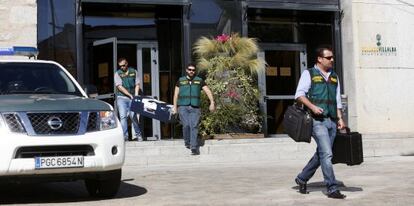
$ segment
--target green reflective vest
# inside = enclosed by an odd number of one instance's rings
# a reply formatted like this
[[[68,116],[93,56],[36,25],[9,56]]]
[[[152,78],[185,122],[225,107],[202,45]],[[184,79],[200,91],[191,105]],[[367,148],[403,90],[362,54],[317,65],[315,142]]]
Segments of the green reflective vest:
[[[136,70],[131,67],[129,67],[127,72],[123,72],[120,68],[117,72],[120,77],[122,81],[122,85],[130,94],[134,95],[135,91],[135,84],[136,86],[135,80],[137,73],[136,75]],[[116,95],[119,96],[126,96],[122,92],[117,89],[116,90]]]
[[[195,76],[192,80],[188,80],[186,76],[179,78],[178,87],[179,85],[179,91],[177,104],[180,106],[188,106],[190,105],[195,107],[199,107],[200,105],[200,96],[202,87],[203,79],[197,76]]]
[[[315,68],[309,68],[308,70],[310,74],[311,78],[311,87],[308,93],[308,99],[314,104],[319,107],[323,109],[323,117],[329,117],[335,119],[337,118],[337,106],[336,95],[338,83],[338,77],[336,73],[332,71],[327,81],[324,78],[320,73],[318,69],[314,67]]]

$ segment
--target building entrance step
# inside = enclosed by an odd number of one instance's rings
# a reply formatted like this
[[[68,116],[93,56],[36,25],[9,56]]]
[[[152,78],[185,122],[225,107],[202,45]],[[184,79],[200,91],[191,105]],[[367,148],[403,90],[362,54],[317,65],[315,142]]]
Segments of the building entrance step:
[[[182,139],[174,140],[149,141],[139,142],[127,142],[126,147],[126,151],[125,166],[151,167],[156,166],[189,165],[196,164],[214,164],[219,163],[228,164],[256,162],[272,162],[284,160],[301,160],[308,161],[316,150],[316,145],[314,140],[310,143],[298,143],[286,136],[279,136],[281,137],[267,138],[237,139],[228,139],[216,140],[218,139],[205,140],[200,149],[200,155],[191,155],[191,151],[185,147]],[[414,135],[399,135],[380,136],[374,134],[370,135],[363,135],[363,147],[364,157],[384,156],[407,155],[414,154]]]

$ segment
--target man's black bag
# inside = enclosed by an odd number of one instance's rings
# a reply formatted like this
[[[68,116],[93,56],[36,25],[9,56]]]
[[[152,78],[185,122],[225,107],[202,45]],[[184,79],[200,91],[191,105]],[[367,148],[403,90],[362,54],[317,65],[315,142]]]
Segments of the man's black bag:
[[[308,112],[301,107],[295,104],[288,107],[284,115],[283,122],[284,131],[295,141],[298,142],[306,142],[310,143],[311,141],[312,127],[312,118],[309,112]]]
[[[342,133],[338,131],[334,141],[332,152],[333,152],[332,163],[334,164],[338,163],[342,163],[346,164],[350,166],[355,165],[360,165],[363,161],[363,156],[362,135],[357,132],[350,132],[350,128],[345,128],[346,132]]]

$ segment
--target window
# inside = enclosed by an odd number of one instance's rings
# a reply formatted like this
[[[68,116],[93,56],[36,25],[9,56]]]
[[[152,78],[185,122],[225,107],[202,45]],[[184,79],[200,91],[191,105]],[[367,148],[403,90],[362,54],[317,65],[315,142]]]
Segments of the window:
[[[66,68],[72,75],[76,77],[76,32],[75,23],[76,19],[75,14],[75,0],[67,0],[63,1],[59,0],[37,0],[38,16],[38,22],[37,31],[38,35],[37,39],[39,52],[38,59],[51,60],[58,62]]]
[[[65,94],[82,96],[81,92],[77,88],[71,80],[62,69],[53,64],[33,63],[4,63],[0,65],[0,94]]]

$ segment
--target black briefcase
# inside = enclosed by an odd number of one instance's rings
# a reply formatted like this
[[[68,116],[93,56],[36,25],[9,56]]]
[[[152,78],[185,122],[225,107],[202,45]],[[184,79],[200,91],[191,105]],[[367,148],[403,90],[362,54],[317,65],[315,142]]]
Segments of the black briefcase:
[[[295,104],[288,107],[284,115],[283,122],[282,122],[284,129],[285,133],[287,133],[294,141],[299,142],[305,142],[310,143],[311,141],[312,129],[313,124],[312,123],[312,118],[309,112],[308,112],[301,107]]]
[[[357,132],[350,132],[349,128],[346,128],[346,132],[342,133],[338,131],[334,142],[332,151],[333,153],[332,163],[334,164],[339,163],[343,163],[349,165],[349,166],[362,164],[363,160],[363,156],[362,135]]]

